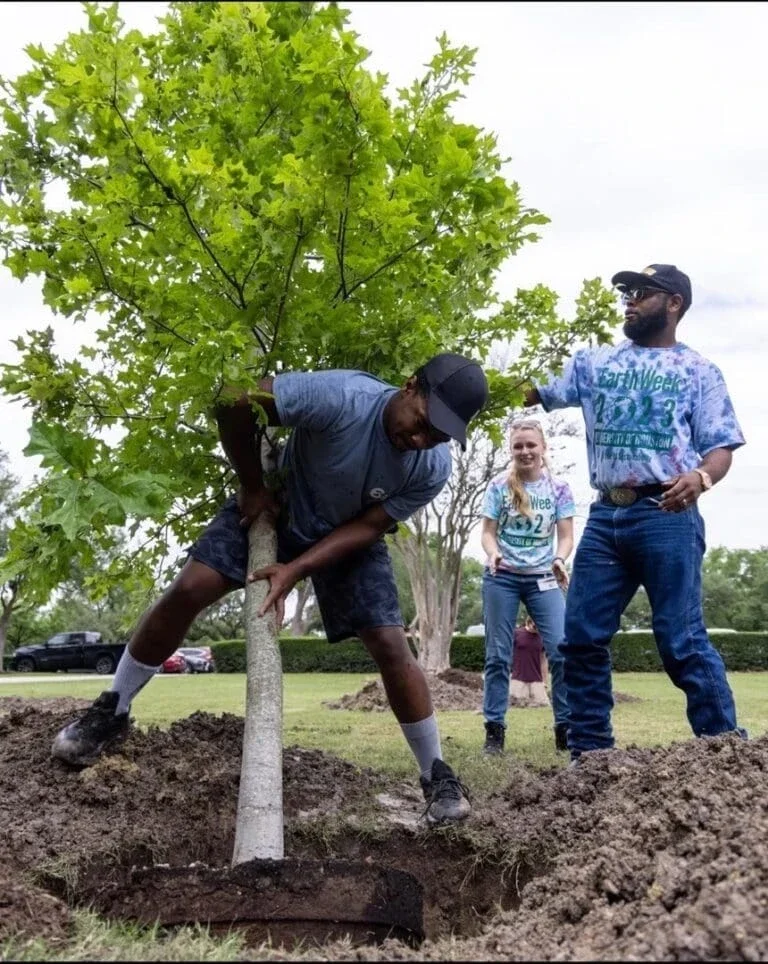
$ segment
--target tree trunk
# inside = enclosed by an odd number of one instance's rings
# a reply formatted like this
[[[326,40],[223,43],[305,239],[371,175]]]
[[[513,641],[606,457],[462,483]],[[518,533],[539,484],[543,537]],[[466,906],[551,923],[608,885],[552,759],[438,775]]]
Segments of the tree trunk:
[[[410,579],[418,623],[418,662],[426,673],[438,673],[450,668],[450,647],[458,609],[461,577],[461,555],[451,550],[431,551],[425,532],[421,529],[418,517],[415,522],[415,528],[410,535],[397,540]]]
[[[245,586],[245,628],[247,661],[246,666],[247,684],[244,731],[235,841],[232,866],[254,859],[284,859],[284,839],[282,764],[282,667],[274,607],[263,617],[258,617],[258,611],[268,593],[269,581],[261,580]],[[273,525],[263,515],[250,526],[248,572],[276,562],[276,533]]]
[[[423,609],[419,618],[420,636],[418,661],[426,673],[440,673],[450,667],[450,650],[458,606],[461,579],[460,560],[449,560],[446,568],[450,571],[440,573],[440,578],[428,573],[426,581],[429,589],[425,597],[425,604]]]
[[[0,672],[4,671],[4,658],[7,642],[7,632],[12,613],[16,603],[18,591],[17,584],[14,584],[11,589],[11,594],[9,599],[2,598],[2,610],[0,613]]]
[[[305,636],[307,627],[307,621],[304,617],[306,605],[312,594],[312,585],[310,579],[306,578],[297,588],[297,601],[296,608],[292,617],[290,625],[290,632],[292,636]]]

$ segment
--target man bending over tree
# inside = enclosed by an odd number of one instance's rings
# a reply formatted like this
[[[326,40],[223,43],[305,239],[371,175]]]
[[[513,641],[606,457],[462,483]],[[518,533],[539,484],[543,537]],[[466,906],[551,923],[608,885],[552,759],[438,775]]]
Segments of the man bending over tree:
[[[465,787],[442,758],[440,738],[426,679],[408,646],[385,534],[436,497],[451,473],[450,438],[465,446],[467,425],[486,403],[489,387],[480,365],[460,355],[439,354],[427,362],[398,389],[365,372],[341,370],[282,374],[262,380],[259,393],[216,408],[221,443],[239,479],[239,492],[230,497],[190,550],[188,560],[170,587],[142,617],[116,670],[111,689],[101,694],[90,708],[56,735],[52,755],[73,766],[87,766],[128,734],[130,703],[179,645],[198,613],[248,581],[266,579],[271,584],[259,615],[275,606],[278,626],[282,623],[286,596],[301,579],[311,577],[329,643],[359,636],[378,666],[389,701],[418,764],[429,824],[463,820],[471,810]],[[277,499],[264,486],[252,400],[263,406],[269,425],[293,429],[281,456],[283,487]],[[247,575],[249,525],[264,512],[277,519],[278,562]]]

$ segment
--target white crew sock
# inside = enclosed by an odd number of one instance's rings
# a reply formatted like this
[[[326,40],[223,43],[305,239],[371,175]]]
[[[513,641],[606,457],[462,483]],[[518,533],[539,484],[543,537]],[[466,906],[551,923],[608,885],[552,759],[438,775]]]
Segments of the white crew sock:
[[[129,711],[133,699],[155,674],[160,666],[150,666],[139,662],[133,658],[126,646],[116,670],[110,690],[119,694],[119,699],[116,711],[118,715]]]
[[[434,759],[442,759],[442,753],[438,726],[435,713],[420,721],[413,723],[400,723],[401,728],[411,750],[415,756],[420,769],[421,776],[427,779],[431,778],[432,763]]]

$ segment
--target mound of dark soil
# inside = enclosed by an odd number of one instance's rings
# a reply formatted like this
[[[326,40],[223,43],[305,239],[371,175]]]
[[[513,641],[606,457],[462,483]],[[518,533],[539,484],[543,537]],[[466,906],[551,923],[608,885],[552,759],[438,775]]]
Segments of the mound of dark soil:
[[[434,708],[439,711],[460,710],[478,710],[482,703],[482,681],[480,674],[454,669],[450,669],[442,673],[428,676],[429,686]],[[334,701],[327,701],[323,704],[332,709],[374,711],[379,712],[390,709],[385,690],[379,678],[364,684],[360,690],[353,694],[347,694]]]
[[[429,675],[428,680],[433,703],[437,711],[471,710],[481,711],[482,705],[483,682],[482,674],[455,668],[450,668],[440,673]],[[381,680],[377,679],[364,684],[360,690],[352,694],[346,694],[334,701],[325,701],[324,705],[331,709],[370,711],[380,712],[391,709]],[[614,691],[614,702],[633,702],[640,701],[639,697]],[[529,701],[510,697],[509,708],[527,708],[532,705]]]
[[[286,748],[283,765],[287,855],[300,859],[372,861],[414,874],[424,889],[427,940],[418,951],[392,942],[378,948],[331,944],[322,949],[323,959],[604,960],[762,960],[768,955],[768,738],[722,737],[687,741],[659,750],[631,749],[590,754],[578,767],[535,775],[505,756],[509,782],[492,797],[475,796],[471,820],[462,828],[428,831],[417,821],[424,804],[416,787],[317,751]],[[137,867],[153,864],[226,866],[232,855],[243,726],[241,718],[197,713],[166,730],[135,731],[120,752],[83,771],[72,771],[49,757],[51,738],[73,713],[69,700],[58,713],[54,704],[0,700],[0,939],[37,935],[61,942],[67,934],[72,906],[95,902],[108,884],[114,893]]]

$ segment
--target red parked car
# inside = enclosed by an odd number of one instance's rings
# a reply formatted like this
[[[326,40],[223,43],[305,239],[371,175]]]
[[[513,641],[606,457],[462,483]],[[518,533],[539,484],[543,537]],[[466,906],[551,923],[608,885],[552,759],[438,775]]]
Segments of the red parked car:
[[[182,654],[177,650],[163,662],[158,672],[166,674],[175,673],[188,673],[188,668],[187,662]]]

